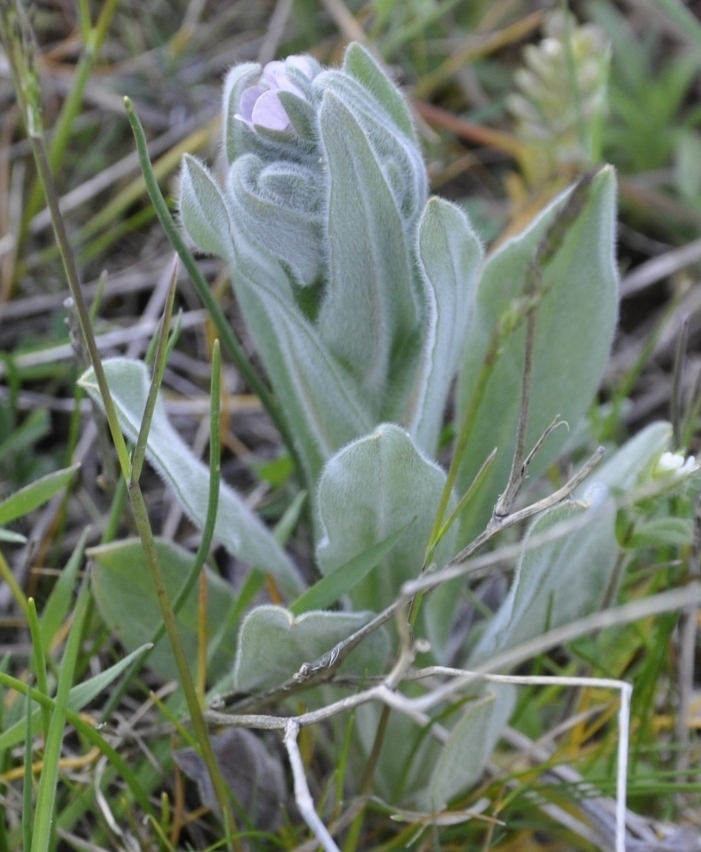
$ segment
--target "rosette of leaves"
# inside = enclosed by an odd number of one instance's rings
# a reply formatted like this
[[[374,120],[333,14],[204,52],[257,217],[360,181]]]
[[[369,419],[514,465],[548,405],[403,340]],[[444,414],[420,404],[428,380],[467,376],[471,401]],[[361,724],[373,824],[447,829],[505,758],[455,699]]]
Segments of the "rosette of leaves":
[[[263,605],[246,614],[228,648],[237,690],[254,692],[279,686],[305,663],[314,661],[396,599],[404,582],[424,570],[428,549],[438,569],[483,529],[507,483],[521,406],[528,311],[536,313],[526,442],[529,450],[557,414],[574,426],[586,412],[600,380],[616,322],[617,274],[614,261],[615,177],[605,168],[577,190],[561,194],[525,230],[487,258],[464,213],[448,201],[427,197],[427,178],[408,105],[366,49],[351,44],[340,70],[324,69],[307,56],[266,65],[244,64],[231,69],[224,89],[223,126],[226,169],[221,181],[196,158],[184,158],[179,209],[183,226],[197,248],[227,260],[238,303],[288,422],[315,503],[315,564],[322,578],[307,591],[291,560],[233,489],[222,488],[215,535],[233,554],[275,578],[286,607]],[[474,660],[496,653],[546,624],[553,626],[598,607],[616,557],[612,503],[604,497],[592,506],[586,500],[562,512],[578,519],[578,539],[524,556],[514,589],[481,642],[471,636]],[[438,808],[478,778],[513,704],[509,690],[494,690],[471,701],[455,720],[448,749],[442,749],[408,719],[393,713],[375,780],[384,797]],[[148,456],[199,526],[205,521],[208,473],[177,438],[159,404],[148,441]],[[430,639],[433,661],[465,663],[467,650],[449,651],[461,589],[459,581],[433,591],[422,603],[414,631]],[[149,386],[144,366],[116,358],[104,365],[123,429],[132,440],[138,432]],[[447,399],[457,373],[456,431],[465,437],[450,480],[435,460]],[[388,637],[376,634],[343,663],[359,675],[386,670]],[[436,515],[449,516],[496,445],[498,452],[464,513],[434,542]],[[359,755],[370,753],[376,728],[376,706],[358,711]],[[564,429],[551,434],[538,456],[541,469],[558,455],[567,437]],[[104,593],[102,610],[114,609],[122,578]],[[95,566],[97,580],[116,563],[112,551]],[[582,577],[576,602],[566,594],[574,575]],[[91,374],[81,380],[93,397],[100,398]],[[562,519],[556,512],[539,521],[548,529]],[[127,645],[130,630],[113,622]]]

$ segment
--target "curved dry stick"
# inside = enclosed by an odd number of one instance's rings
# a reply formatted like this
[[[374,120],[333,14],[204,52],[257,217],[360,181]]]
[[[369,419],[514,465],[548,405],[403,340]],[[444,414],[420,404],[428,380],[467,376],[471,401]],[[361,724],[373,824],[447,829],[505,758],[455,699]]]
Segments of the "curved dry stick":
[[[315,810],[313,800],[307,782],[303,764],[297,741],[300,725],[293,719],[289,719],[285,725],[284,742],[290,761],[294,782],[295,799],[300,813],[322,847],[327,852],[341,852],[321,819]]]

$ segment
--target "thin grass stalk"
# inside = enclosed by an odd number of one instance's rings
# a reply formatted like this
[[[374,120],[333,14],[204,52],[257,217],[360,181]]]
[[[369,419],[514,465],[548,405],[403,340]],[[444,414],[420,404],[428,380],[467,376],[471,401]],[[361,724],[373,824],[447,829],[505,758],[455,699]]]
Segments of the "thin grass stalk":
[[[233,834],[236,830],[226,786],[222,778],[209,737],[208,729],[203,717],[201,706],[178,631],[175,613],[169,598],[142,492],[134,473],[139,473],[144,456],[136,460],[136,467],[130,476],[128,489],[136,523],[165,627],[168,635],[192,722],[202,753],[203,758],[212,781],[219,806],[222,814],[227,835]],[[164,320],[160,332],[160,337],[157,347],[152,380],[137,443],[137,449],[141,446],[145,452],[146,439],[154,411],[161,380],[164,372],[167,349],[168,328]],[[166,310],[166,316],[172,309],[173,289],[171,291]]]
[[[27,599],[19,585],[10,567],[1,551],[0,552],[0,580],[4,581],[8,586],[18,606],[25,618],[28,618],[28,606]]]
[[[390,709],[389,705],[384,705],[382,709],[371,751],[365,769],[359,793],[360,797],[365,797],[369,794],[389,721]],[[343,852],[356,852],[365,817],[366,802],[364,802],[351,824],[346,841],[343,848]]]
[[[23,802],[22,823],[23,849],[30,849],[32,838],[32,815],[33,811],[32,804],[33,775],[32,768],[33,759],[32,716],[32,709],[33,703],[29,695],[27,696],[26,703],[25,750],[23,787],[22,804]],[[42,707],[42,711],[46,708]]]
[[[103,401],[106,416],[122,473],[125,478],[129,478],[131,465],[125,440],[121,432],[117,415],[104,372],[90,321],[89,311],[83,295],[74,255],[68,239],[60,209],[42,135],[30,131],[30,143],[47,199],[52,219],[52,224],[76,310],[84,343],[92,364]],[[36,122],[32,122],[36,128]]]
[[[207,663],[207,644],[208,640],[207,619],[207,576],[205,572],[200,572],[199,577],[198,611],[197,620],[197,647],[196,690],[202,709],[205,710],[205,698]]]
[[[465,494],[461,497],[453,512],[449,516],[443,524],[438,533],[436,541],[431,550],[427,554],[425,561],[426,564],[430,563],[433,551],[435,547],[440,541],[460,515],[476,492],[484,478],[497,453],[496,447],[490,454],[480,468]]]
[[[52,825],[54,821],[54,811],[60,759],[67,714],[67,704],[81,643],[85,616],[89,597],[88,584],[84,583],[77,600],[73,617],[73,621],[62,660],[58,679],[56,699],[45,744],[43,764],[37,796],[31,848],[31,852],[48,852],[52,842]]]
[[[152,379],[147,398],[136,444],[132,454],[129,488],[134,487],[139,481],[145,458],[148,437],[166,365],[167,345],[172,315],[177,282],[177,258],[175,258],[172,269],[171,278],[160,329],[156,337],[157,341]]]
[[[27,617],[32,644],[35,672],[38,689],[49,696],[45,651],[34,599],[30,597],[28,600]],[[48,734],[51,718],[51,714],[47,707],[41,707],[43,733],[46,741]]]
[[[481,367],[476,387],[460,429],[449,468],[445,484],[427,547],[428,551],[432,551],[439,539],[443,526],[443,521],[451,496],[468,442],[475,424],[480,405],[485,394],[492,369],[499,353],[500,336],[497,329],[492,336],[489,348]]]

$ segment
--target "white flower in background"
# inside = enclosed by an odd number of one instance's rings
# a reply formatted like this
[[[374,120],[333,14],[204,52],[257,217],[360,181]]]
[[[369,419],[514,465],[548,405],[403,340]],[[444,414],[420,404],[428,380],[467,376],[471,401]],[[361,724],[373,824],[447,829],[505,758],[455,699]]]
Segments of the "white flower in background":
[[[699,470],[699,464],[693,455],[686,457],[680,453],[664,452],[661,456],[653,472],[654,477],[660,477],[667,476],[671,474],[676,478],[681,478],[689,475]]]

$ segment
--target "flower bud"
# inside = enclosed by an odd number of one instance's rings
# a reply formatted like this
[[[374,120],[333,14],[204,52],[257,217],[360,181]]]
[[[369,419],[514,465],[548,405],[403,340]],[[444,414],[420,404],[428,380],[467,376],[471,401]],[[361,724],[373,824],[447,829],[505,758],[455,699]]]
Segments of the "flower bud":
[[[239,97],[238,104],[239,112],[234,115],[252,129],[256,126],[275,131],[286,131],[291,125],[290,119],[280,98],[280,92],[288,92],[303,100],[306,95],[294,78],[302,75],[310,81],[318,72],[318,65],[308,56],[293,56],[284,61],[274,61],[267,64],[263,70],[258,83],[244,88]]]

